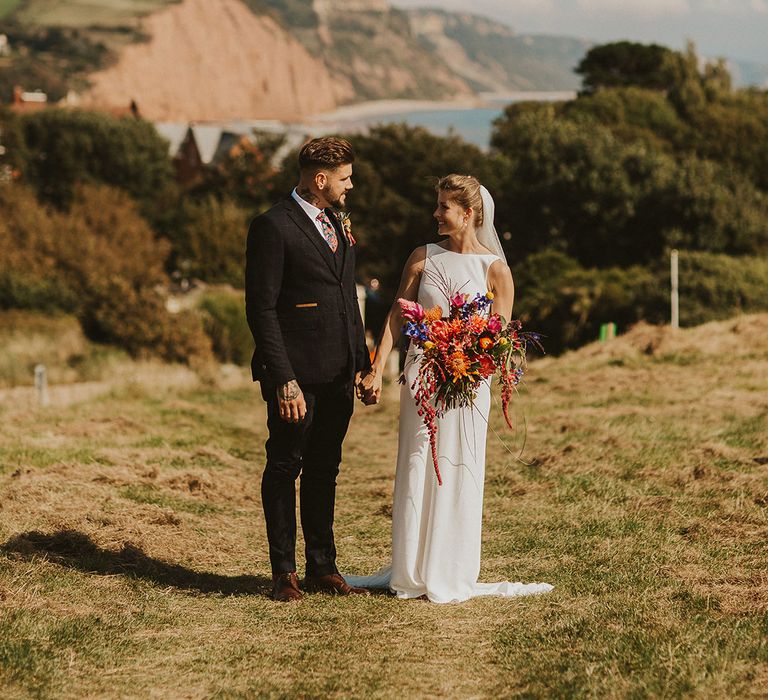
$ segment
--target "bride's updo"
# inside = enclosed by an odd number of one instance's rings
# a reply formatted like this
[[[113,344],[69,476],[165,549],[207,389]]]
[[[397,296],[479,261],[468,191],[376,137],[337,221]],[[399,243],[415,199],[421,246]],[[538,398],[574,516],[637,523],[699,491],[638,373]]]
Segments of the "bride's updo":
[[[474,215],[474,222],[476,227],[481,227],[484,219],[482,197],[480,191],[480,182],[474,177],[469,175],[451,174],[441,178],[437,183],[436,190],[450,193],[451,199],[458,203],[462,208],[467,209],[472,208]]]

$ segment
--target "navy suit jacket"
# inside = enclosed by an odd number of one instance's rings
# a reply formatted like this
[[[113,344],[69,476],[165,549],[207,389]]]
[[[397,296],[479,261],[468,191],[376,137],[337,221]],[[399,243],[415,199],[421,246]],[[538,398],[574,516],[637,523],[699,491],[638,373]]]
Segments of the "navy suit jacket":
[[[325,210],[338,232],[339,248],[335,256],[315,225],[295,200],[289,196],[252,221],[248,230],[245,276],[246,315],[255,343],[252,368],[253,380],[278,387],[295,378],[299,383],[315,384],[326,383],[343,377],[352,378],[355,372],[371,368],[357,297],[355,278],[355,247],[349,244],[338,220],[331,210]]]

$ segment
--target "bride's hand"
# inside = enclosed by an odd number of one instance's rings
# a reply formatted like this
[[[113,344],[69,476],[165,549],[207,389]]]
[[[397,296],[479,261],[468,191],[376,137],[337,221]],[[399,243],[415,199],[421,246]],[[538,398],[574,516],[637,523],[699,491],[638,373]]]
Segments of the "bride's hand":
[[[382,377],[380,372],[376,369],[372,369],[363,379],[361,383],[362,396],[362,400],[365,405],[379,404],[382,388]]]

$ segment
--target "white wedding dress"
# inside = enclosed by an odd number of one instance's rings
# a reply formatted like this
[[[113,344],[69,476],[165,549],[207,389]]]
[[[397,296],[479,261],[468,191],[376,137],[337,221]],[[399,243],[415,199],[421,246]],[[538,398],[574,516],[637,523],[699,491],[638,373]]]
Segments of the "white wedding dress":
[[[553,587],[545,583],[479,583],[482,516],[487,426],[490,406],[490,381],[480,386],[474,407],[450,410],[438,420],[437,453],[443,484],[439,487],[434,469],[427,429],[417,411],[411,386],[418,370],[419,354],[412,346],[408,353],[400,401],[399,442],[392,517],[392,564],[372,576],[344,576],[350,584],[372,588],[388,588],[400,598],[409,599],[424,596],[436,603],[460,602],[478,596],[519,596],[549,592]],[[450,306],[441,284],[435,284],[437,276],[448,281],[452,292],[474,294],[487,292],[487,272],[497,256],[453,253],[435,244],[428,244],[424,271],[419,288],[418,302],[427,309],[440,304],[445,314]]]

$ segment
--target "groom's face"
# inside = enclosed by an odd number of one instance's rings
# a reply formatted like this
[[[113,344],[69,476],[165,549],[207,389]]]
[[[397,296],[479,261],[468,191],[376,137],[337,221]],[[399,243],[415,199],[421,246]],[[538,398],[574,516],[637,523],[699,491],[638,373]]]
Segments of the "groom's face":
[[[345,205],[347,192],[353,189],[352,176],[353,169],[352,164],[345,164],[333,170],[323,171],[325,179],[322,189],[323,198],[327,201],[330,206],[337,208],[343,208]]]

